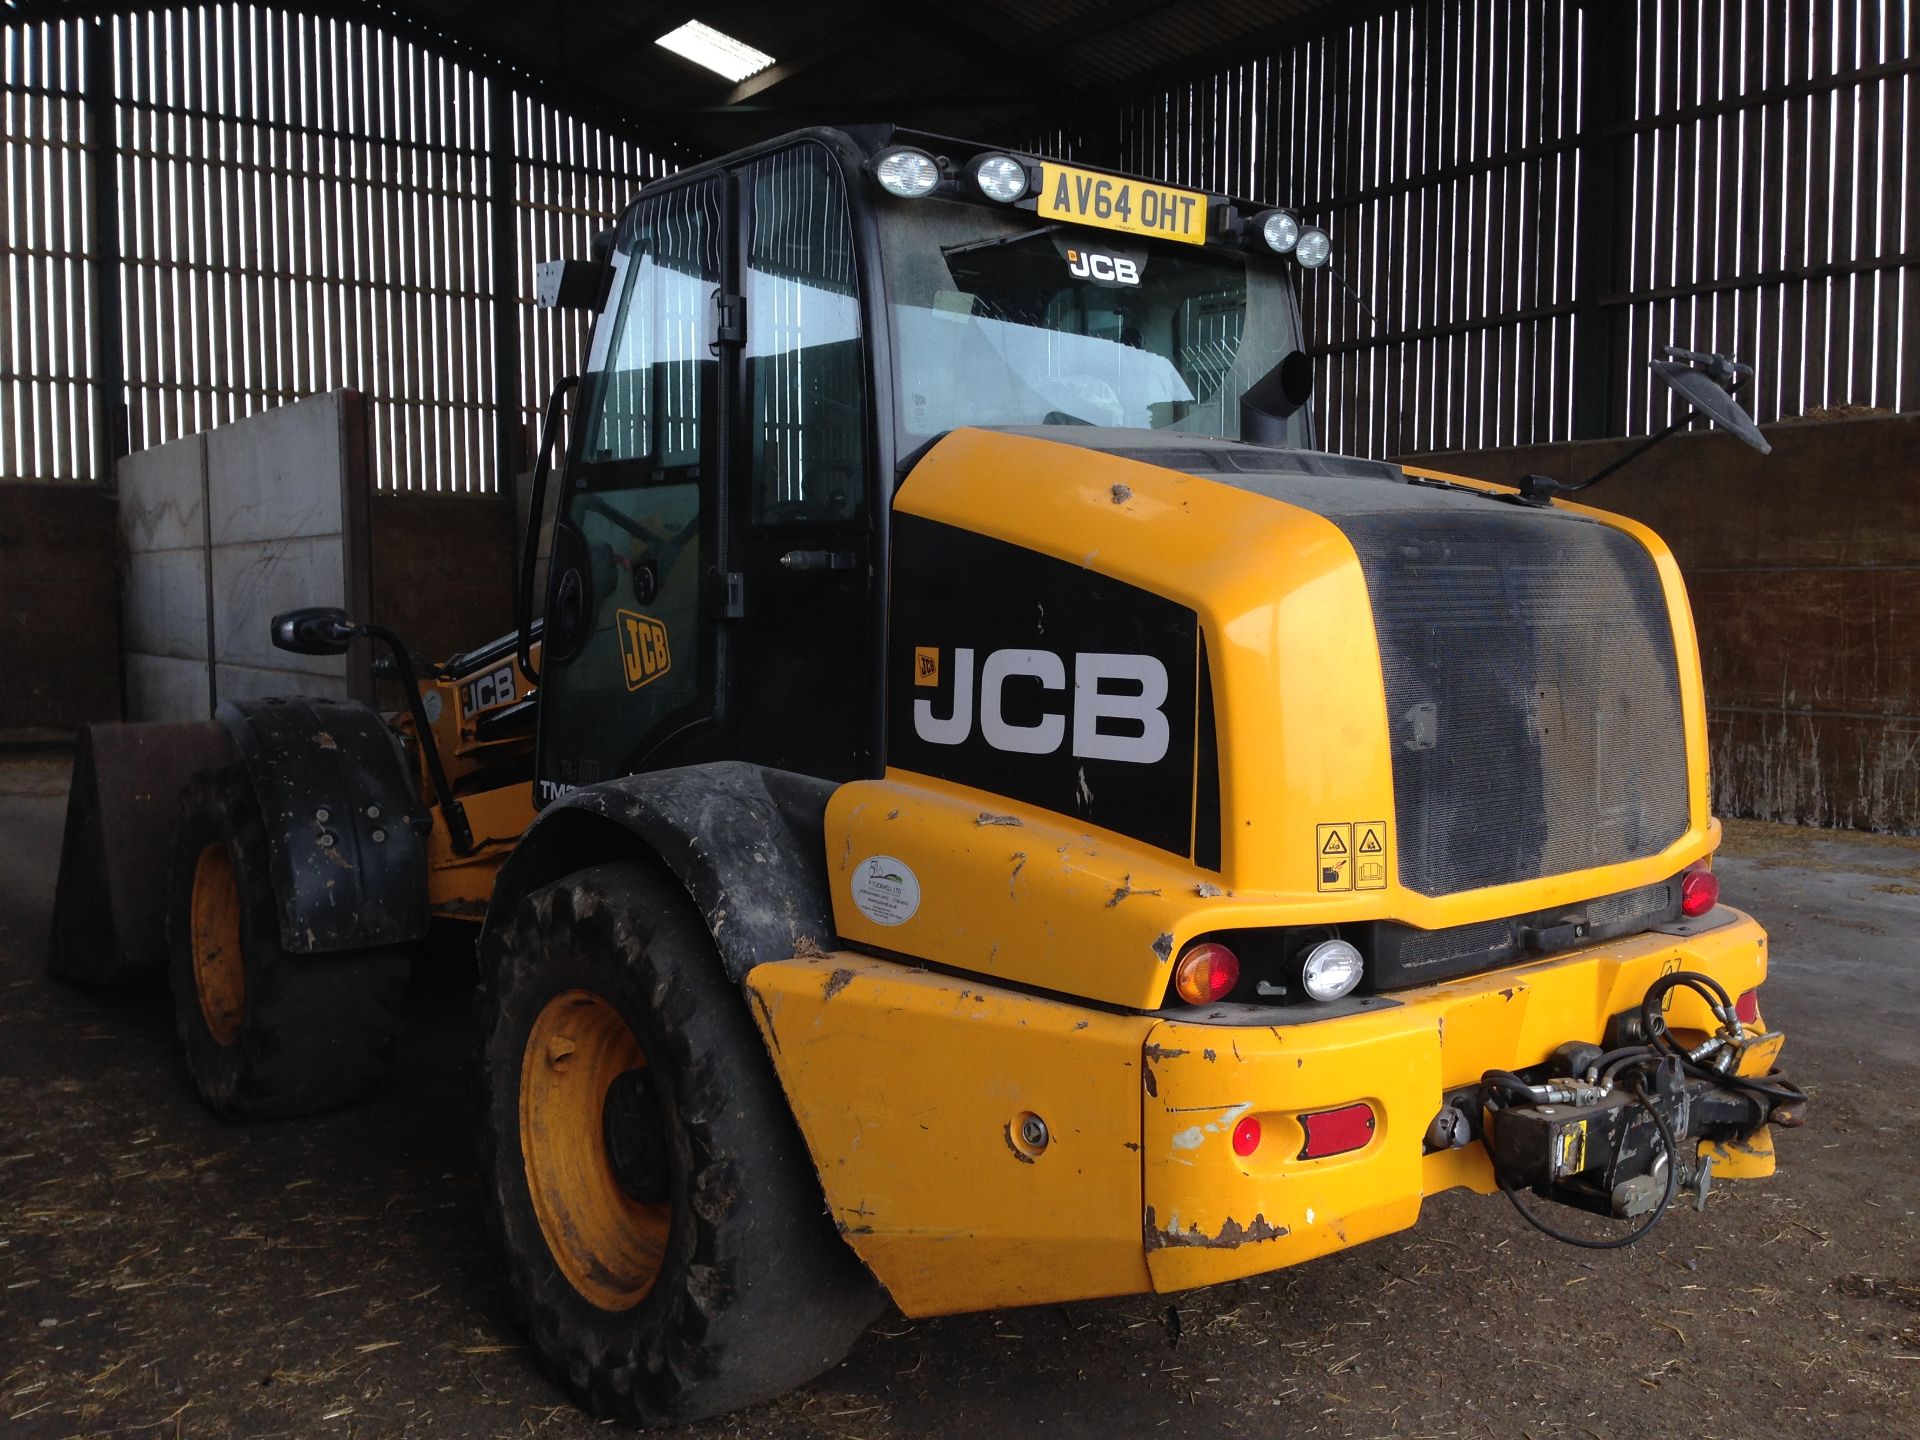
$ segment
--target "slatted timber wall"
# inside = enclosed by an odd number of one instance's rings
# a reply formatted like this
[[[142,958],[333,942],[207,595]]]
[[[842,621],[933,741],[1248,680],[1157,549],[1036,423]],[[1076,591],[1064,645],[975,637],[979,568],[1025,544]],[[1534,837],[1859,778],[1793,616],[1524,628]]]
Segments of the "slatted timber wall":
[[[213,4],[6,24],[1,169],[7,217],[0,299],[0,479],[95,482],[108,477],[112,458],[342,385],[368,394],[377,485],[397,491],[495,491],[521,465],[551,383],[583,353],[583,321],[533,309],[533,269],[538,260],[583,253],[641,183],[669,168],[659,157],[422,45],[366,24],[261,6]]]
[[[1282,32],[1269,50],[1124,100],[1120,168],[1295,206],[1333,234],[1335,270],[1309,279],[1304,299],[1315,354],[1324,360],[1316,406],[1327,447],[1375,454],[1533,443],[1657,428],[1671,408],[1644,368],[1656,344],[1736,350],[1758,373],[1742,397],[1762,422],[1843,405],[1920,410],[1920,98],[1915,93],[1917,7],[1911,0],[1424,0],[1340,8],[1321,30]],[[1072,135],[1047,135],[1057,153],[1072,153]]]

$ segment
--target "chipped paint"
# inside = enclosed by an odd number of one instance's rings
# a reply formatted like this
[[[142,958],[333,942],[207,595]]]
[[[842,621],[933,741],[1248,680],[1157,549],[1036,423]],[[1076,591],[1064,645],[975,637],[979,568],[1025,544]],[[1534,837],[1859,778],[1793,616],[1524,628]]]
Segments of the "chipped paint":
[[[1201,898],[1217,898],[1230,893],[1209,882],[1201,881],[1194,886],[1194,893]]]
[[[1011,897],[1017,898],[1015,883],[1026,863],[1028,857],[1026,852],[1015,852],[1011,858],[1015,862],[1009,877],[1009,892]]]
[[[1243,1246],[1282,1238],[1290,1233],[1288,1227],[1271,1225],[1261,1213],[1244,1225],[1229,1216],[1216,1234],[1208,1235],[1195,1224],[1181,1230],[1177,1213],[1169,1217],[1168,1225],[1163,1229],[1157,1225],[1154,1207],[1150,1205],[1145,1210],[1143,1244],[1148,1252],[1166,1248],[1188,1247],[1233,1250]]]
[[[1114,891],[1106,903],[1106,908],[1114,908],[1124,900],[1134,895],[1160,897],[1163,892],[1157,888],[1135,888],[1131,886],[1131,872],[1123,875],[1122,882]]]
[[[1015,815],[982,811],[976,816],[975,825],[982,827],[990,826],[1023,827],[1024,821]]]
[[[1036,1157],[1023,1151],[1013,1137],[1010,1121],[1003,1129],[1003,1138],[1007,1147],[1017,1161],[1029,1165],[1036,1164]]]
[[[831,1001],[854,980],[854,972],[850,969],[842,967],[832,971],[828,977],[823,990],[823,1000]]]
[[[1170,1141],[1176,1150],[1196,1150],[1204,1143],[1205,1131],[1201,1126],[1193,1126],[1173,1134]]]
[[[1156,938],[1151,947],[1161,963],[1166,963],[1170,958],[1173,945],[1173,935],[1169,932],[1160,935]]]
[[[1117,505],[1123,504],[1132,497],[1133,493],[1131,487],[1123,483],[1114,483],[1110,491],[1112,502]]]

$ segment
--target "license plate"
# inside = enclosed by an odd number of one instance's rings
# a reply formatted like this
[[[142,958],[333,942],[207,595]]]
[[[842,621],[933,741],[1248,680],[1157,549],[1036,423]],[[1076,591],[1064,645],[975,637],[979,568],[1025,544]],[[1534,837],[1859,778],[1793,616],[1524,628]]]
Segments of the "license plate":
[[[1144,236],[1165,238],[1192,244],[1204,244],[1206,239],[1207,197],[1200,193],[1134,179],[1124,179],[1048,162],[1041,163],[1042,183],[1037,196],[1037,213],[1045,218]]]

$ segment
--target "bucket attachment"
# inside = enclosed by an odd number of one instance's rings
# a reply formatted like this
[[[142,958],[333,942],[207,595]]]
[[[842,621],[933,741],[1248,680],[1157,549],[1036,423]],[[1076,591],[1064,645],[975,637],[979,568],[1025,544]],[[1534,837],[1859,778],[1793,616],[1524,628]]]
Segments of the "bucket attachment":
[[[54,976],[93,985],[111,985],[165,964],[167,889],[171,847],[183,789],[196,772],[231,761],[235,753],[226,728],[216,720],[178,722],[122,723],[85,726],[78,736],[55,899],[47,969]]]

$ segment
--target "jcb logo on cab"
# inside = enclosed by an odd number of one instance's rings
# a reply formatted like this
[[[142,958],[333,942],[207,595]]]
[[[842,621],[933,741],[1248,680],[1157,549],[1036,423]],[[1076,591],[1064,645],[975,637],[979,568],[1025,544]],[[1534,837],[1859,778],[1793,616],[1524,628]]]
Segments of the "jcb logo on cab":
[[[667,673],[671,662],[667,628],[659,620],[631,611],[619,610],[616,617],[626,684],[629,691],[636,690]]]
[[[1140,274],[1137,262],[1129,258],[1085,250],[1069,250],[1067,254],[1070,273],[1079,278],[1087,278],[1119,285],[1136,286],[1140,283]]]
[[[1168,754],[1171,728],[1163,708],[1170,692],[1166,666],[1155,657],[1137,654],[1081,653],[1067,656],[1036,649],[999,649],[988,653],[978,669],[978,716],[980,736],[992,748],[1008,753],[1051,754],[1069,744],[1074,757],[1154,765]],[[968,647],[953,650],[953,691],[950,712],[939,716],[932,701],[917,698],[912,704],[915,735],[928,744],[958,746],[973,736],[976,711],[976,653]],[[1003,709],[1003,695],[1010,682],[1040,694],[1039,714],[1011,720]],[[936,657],[939,653],[922,647],[916,653]],[[1056,702],[1046,692],[1063,692]],[[1071,670],[1071,701],[1066,694]]]

